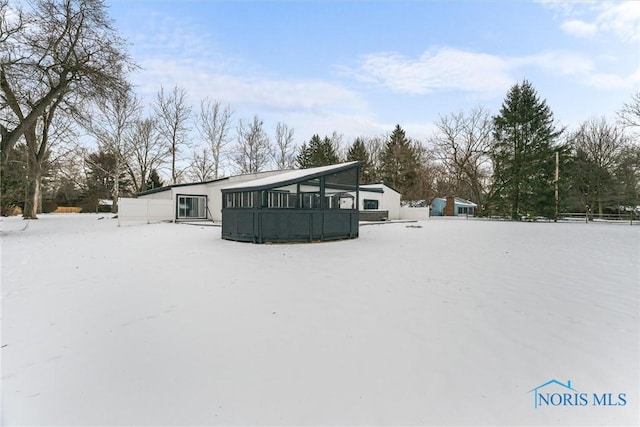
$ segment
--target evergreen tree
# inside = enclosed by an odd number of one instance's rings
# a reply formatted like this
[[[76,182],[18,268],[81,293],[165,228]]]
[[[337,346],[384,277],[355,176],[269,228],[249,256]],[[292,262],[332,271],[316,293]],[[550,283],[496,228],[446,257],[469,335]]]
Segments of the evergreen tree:
[[[324,139],[320,139],[319,135],[315,134],[310,140],[308,146],[305,142],[300,148],[299,154],[296,158],[296,162],[299,168],[305,169],[315,167],[332,165],[341,162],[335,146],[330,138],[326,136]]]
[[[628,145],[623,149],[618,158],[618,161],[614,172],[617,184],[617,200],[619,205],[629,207],[640,206],[640,146],[634,145]]]
[[[303,169],[310,168],[311,161],[310,156],[310,152],[309,148],[306,143],[303,143],[299,149],[298,155],[296,156],[295,163],[298,168]]]
[[[162,180],[160,178],[158,174],[156,169],[154,168],[151,172],[148,180],[145,187],[145,190],[149,190],[162,187],[164,184]]]
[[[491,206],[500,212],[507,213],[514,219],[519,219],[523,215],[537,216],[542,215],[549,217],[553,215],[555,209],[554,192],[555,149],[553,145],[556,139],[562,132],[555,127],[552,111],[545,102],[539,98],[531,83],[525,80],[520,84],[514,85],[508,92],[499,114],[493,118],[494,128],[494,139],[491,149],[491,154],[493,165],[493,186],[490,199]]]
[[[114,201],[115,195],[114,190],[116,186],[115,182],[117,174],[119,194],[127,195],[132,184],[125,171],[121,170],[118,172],[116,155],[112,152],[103,150],[98,151],[90,154],[86,158],[88,169],[86,185],[85,199],[83,204],[85,208],[91,208],[95,207],[100,199],[110,199]],[[115,202],[112,208],[117,209]]]
[[[360,161],[360,173],[359,182],[363,184],[371,183],[375,179],[373,171],[373,166],[370,155],[365,146],[364,142],[361,138],[357,138],[349,148],[347,154],[347,161]]]
[[[384,149],[381,154],[380,163],[380,174],[383,182],[401,193],[403,199],[408,200],[419,199],[421,170],[420,153],[419,147],[408,139],[400,125],[396,125],[386,144]]]

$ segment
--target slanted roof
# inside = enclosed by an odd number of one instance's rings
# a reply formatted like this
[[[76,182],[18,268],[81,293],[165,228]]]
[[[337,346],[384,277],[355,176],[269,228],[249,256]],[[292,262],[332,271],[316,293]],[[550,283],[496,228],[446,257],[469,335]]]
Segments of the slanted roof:
[[[475,207],[477,207],[477,204],[474,203],[465,199],[455,197],[455,204],[462,206]]]
[[[159,187],[152,189],[143,191],[138,193],[138,196],[142,196],[162,192],[167,191],[173,188],[184,187],[199,185],[203,185],[209,184],[214,182],[218,182],[226,180],[229,180],[230,177],[223,177],[206,181],[190,183],[171,184],[166,186]]]
[[[476,207],[477,207],[477,204],[468,200],[457,197],[454,197],[454,203],[459,206]],[[439,200],[446,203],[446,198],[444,197],[439,197],[432,199],[432,202],[436,200]]]
[[[384,192],[384,187],[388,188],[388,189],[397,193],[400,194],[397,190],[384,183],[380,182],[381,183],[362,184],[359,186],[361,190],[364,190],[372,192]]]
[[[308,180],[358,167],[359,162],[355,161],[340,164],[306,169],[294,170],[271,176],[257,179],[228,186],[222,188],[222,192],[253,191],[263,190],[287,185],[294,184]]]

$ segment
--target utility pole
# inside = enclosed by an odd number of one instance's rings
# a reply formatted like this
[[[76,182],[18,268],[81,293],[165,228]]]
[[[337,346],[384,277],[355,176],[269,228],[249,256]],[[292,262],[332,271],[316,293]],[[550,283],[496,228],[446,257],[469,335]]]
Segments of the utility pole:
[[[555,153],[555,209],[555,217],[554,222],[557,222],[559,213],[559,188],[558,190],[559,184],[559,153],[557,150]]]

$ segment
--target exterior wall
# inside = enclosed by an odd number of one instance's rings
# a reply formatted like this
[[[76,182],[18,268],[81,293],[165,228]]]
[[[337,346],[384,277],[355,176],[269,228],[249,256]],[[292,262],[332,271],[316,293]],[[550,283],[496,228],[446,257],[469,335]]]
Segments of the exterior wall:
[[[207,195],[207,218],[213,221],[222,222],[222,194],[221,189],[226,186],[236,183],[248,181],[268,176],[280,174],[285,171],[271,171],[257,173],[239,175],[218,180],[206,183],[198,183],[187,185],[181,185],[167,188],[167,190],[163,191],[139,196],[138,199],[154,199],[171,200],[174,206],[172,220],[175,220],[177,213],[177,195]]]
[[[424,220],[428,220],[430,215],[430,211],[429,207],[412,207],[404,206],[400,208],[400,219],[405,220],[417,220],[419,221]]]
[[[383,199],[384,193],[367,192],[366,190],[361,189],[359,193],[359,210],[364,212],[364,199],[370,200],[374,200],[378,201],[378,210],[384,210],[384,201]],[[353,194],[355,193],[350,193]]]
[[[170,188],[165,191],[149,194],[144,196],[140,196],[137,198],[160,200],[172,200],[172,192]]]
[[[400,219],[400,201],[401,195],[391,188],[383,184],[368,184],[366,185],[360,186],[359,201],[359,209],[364,211],[364,199],[375,200],[379,201],[379,210],[388,211],[388,220],[396,220]],[[373,192],[367,192],[367,188],[383,189],[383,193]]]
[[[437,198],[432,200],[431,205],[431,210],[430,212],[431,216],[442,216],[444,211],[445,201],[445,200],[441,198]]]
[[[158,199],[148,198],[144,199],[126,198],[119,198],[118,203],[119,207],[118,218],[118,225],[130,223],[155,223],[165,221],[174,221],[175,217],[175,204],[173,200],[165,199]]]
[[[383,194],[383,209],[388,210],[389,214],[389,220],[394,220],[401,219],[400,205],[401,194],[385,186],[385,191]]]

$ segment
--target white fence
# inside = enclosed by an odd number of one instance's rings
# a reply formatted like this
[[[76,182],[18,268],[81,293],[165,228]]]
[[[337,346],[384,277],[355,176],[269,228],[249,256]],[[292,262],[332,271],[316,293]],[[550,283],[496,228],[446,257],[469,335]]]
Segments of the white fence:
[[[429,220],[429,207],[416,207],[400,206],[400,220]]]
[[[123,198],[119,198],[118,203],[118,227],[123,223],[154,223],[166,221],[174,221],[175,217],[174,203],[173,200],[147,199]]]

